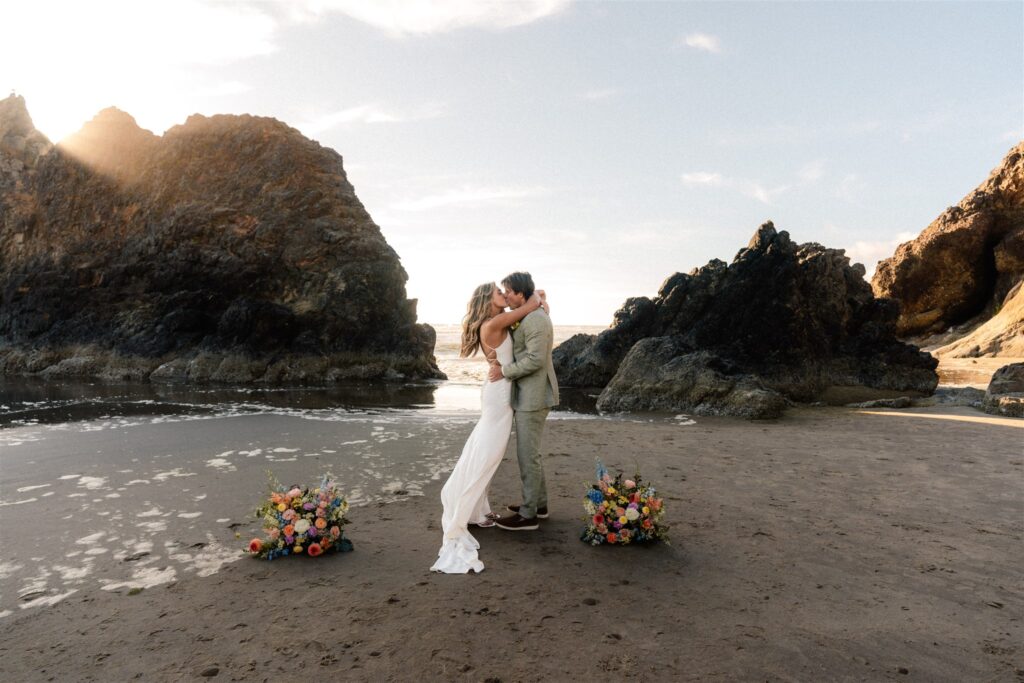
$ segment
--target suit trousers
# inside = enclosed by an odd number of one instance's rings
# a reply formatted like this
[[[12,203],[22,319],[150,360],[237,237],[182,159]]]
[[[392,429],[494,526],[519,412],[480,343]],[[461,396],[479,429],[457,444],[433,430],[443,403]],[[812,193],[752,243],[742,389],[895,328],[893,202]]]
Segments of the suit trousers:
[[[529,518],[536,517],[538,508],[543,508],[548,506],[546,484],[540,454],[540,443],[549,409],[545,408],[538,411],[515,411],[515,428],[517,443],[517,454],[522,483],[522,501],[519,513],[522,517]]]

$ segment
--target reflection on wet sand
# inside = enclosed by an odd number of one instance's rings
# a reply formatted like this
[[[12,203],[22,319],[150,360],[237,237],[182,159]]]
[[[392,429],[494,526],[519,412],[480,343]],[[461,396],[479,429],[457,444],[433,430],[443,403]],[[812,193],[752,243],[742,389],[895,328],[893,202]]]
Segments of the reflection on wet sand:
[[[1020,429],[1024,429],[1024,421],[1014,418],[981,415],[977,414],[936,414],[910,411],[906,410],[892,411],[859,410],[858,413],[869,415],[891,416],[909,418],[919,418],[977,423]]]
[[[440,383],[365,383],[322,386],[193,386],[140,383],[122,384],[90,383],[56,383],[33,379],[6,380],[0,387],[0,427],[28,424],[53,424],[106,418],[144,416],[198,416],[230,412],[235,414],[256,413],[285,409],[291,411],[358,410],[406,410],[462,413],[479,411],[481,386],[472,384]],[[593,414],[595,398],[579,391],[565,391],[561,410]]]

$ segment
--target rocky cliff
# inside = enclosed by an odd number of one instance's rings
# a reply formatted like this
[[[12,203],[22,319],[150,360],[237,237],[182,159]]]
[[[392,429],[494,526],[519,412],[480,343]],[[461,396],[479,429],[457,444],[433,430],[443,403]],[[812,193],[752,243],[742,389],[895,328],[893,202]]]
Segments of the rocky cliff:
[[[876,396],[931,393],[937,384],[936,360],[894,337],[899,307],[891,300],[874,298],[860,264],[851,265],[844,252],[813,243],[797,244],[769,222],[761,226],[747,247],[740,250],[730,265],[716,259],[688,274],[678,273],[666,279],[656,299],[634,298],[627,301],[608,330],[596,336],[577,335],[555,349],[556,372],[562,385],[604,387],[597,404],[603,410],[664,410],[763,417],[778,416],[790,401],[851,401]]]
[[[438,377],[432,328],[416,323],[415,301],[405,297],[406,272],[348,183],[340,156],[275,119],[247,116],[194,116],[158,137],[140,128],[130,116],[115,109],[105,109],[73,136],[54,147],[34,129],[22,98],[13,95],[0,103],[0,373],[187,381],[283,381],[358,378]]]
[[[972,332],[1010,304],[1011,293],[1024,278],[1024,142],[1013,148],[988,178],[957,205],[947,209],[915,239],[900,246],[892,257],[879,263],[872,282],[876,296],[899,299],[902,313],[897,324],[897,333],[904,337],[943,333],[953,328],[951,336],[957,338]],[[936,351],[942,353],[988,355],[1013,355],[1014,351],[1006,347],[1020,344],[1019,336],[1024,318],[1003,316],[1011,326],[997,330],[989,326],[979,339],[954,351]],[[951,343],[947,337],[938,344]]]

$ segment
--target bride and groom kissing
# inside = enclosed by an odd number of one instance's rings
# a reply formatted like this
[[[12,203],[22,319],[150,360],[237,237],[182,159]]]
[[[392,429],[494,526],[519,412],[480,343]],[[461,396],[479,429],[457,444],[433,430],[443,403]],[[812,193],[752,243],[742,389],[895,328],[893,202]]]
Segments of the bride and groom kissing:
[[[537,530],[540,520],[548,517],[546,484],[539,449],[545,421],[551,408],[558,404],[558,387],[552,361],[553,331],[544,292],[535,290],[531,274],[517,271],[502,280],[502,289],[491,282],[478,286],[470,299],[462,326],[461,357],[470,357],[482,352],[490,367],[481,391],[481,415],[441,493],[443,542],[432,571],[446,573],[481,572],[485,567],[478,557],[479,543],[468,530],[469,525],[516,531]],[[491,511],[488,496],[490,482],[505,454],[514,422],[518,462],[522,483],[522,502],[518,505],[508,505],[508,515],[500,516]]]

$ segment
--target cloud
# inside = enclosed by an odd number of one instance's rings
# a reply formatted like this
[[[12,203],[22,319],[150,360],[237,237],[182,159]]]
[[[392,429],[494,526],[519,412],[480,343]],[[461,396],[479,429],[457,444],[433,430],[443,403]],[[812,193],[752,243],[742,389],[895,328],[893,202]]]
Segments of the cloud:
[[[601,89],[595,89],[584,92],[580,95],[583,99],[595,101],[608,99],[617,95],[621,92],[615,88],[603,88]]]
[[[389,109],[377,103],[366,103],[310,119],[296,126],[300,130],[309,135],[315,135],[340,126],[356,124],[395,123],[441,117],[445,111],[444,105],[434,103],[423,105],[410,111],[401,112],[396,110]]]
[[[798,172],[798,177],[802,184],[812,184],[818,181],[824,174],[825,164],[820,159],[803,165]]]
[[[740,190],[744,195],[757,200],[767,205],[773,205],[775,197],[788,191],[791,186],[787,185],[778,186],[774,188],[766,188],[758,182],[745,181],[740,184]]]
[[[512,186],[504,187],[464,186],[440,193],[400,202],[392,206],[392,210],[405,211],[421,211],[456,206],[469,207],[489,205],[514,203],[518,200],[545,194],[545,190],[541,188],[517,187]]]
[[[287,3],[287,10],[292,19],[314,20],[328,13],[340,13],[396,36],[435,34],[465,28],[478,28],[498,30],[524,25],[559,13],[569,6],[569,0],[519,0],[512,2],[469,0],[301,0]]]
[[[727,183],[720,173],[712,172],[696,172],[684,173],[681,177],[684,184],[692,186],[700,185],[715,186],[721,186]]]
[[[835,191],[835,196],[840,199],[854,204],[858,204],[860,199],[864,194],[868,186],[857,174],[851,173],[844,176]]]
[[[193,95],[201,97],[220,97],[240,94],[252,90],[252,86],[239,81],[228,81],[199,88],[193,91]]]
[[[873,274],[879,261],[890,257],[895,253],[898,246],[904,242],[914,239],[918,234],[911,232],[900,232],[895,239],[871,241],[857,241],[845,251],[852,262],[858,262],[865,265],[867,272],[866,276],[869,281]]]
[[[682,38],[680,42],[685,45],[692,48],[718,54],[721,52],[720,41],[717,36],[701,33],[691,33]]]
[[[681,174],[681,179],[684,185],[692,187],[727,187],[735,189],[745,196],[769,205],[773,204],[775,197],[791,189],[792,185],[782,185],[767,189],[761,182],[737,178],[728,178],[717,172],[698,171]]]
[[[707,135],[721,145],[726,146],[774,145],[785,146],[838,137],[860,137],[888,130],[886,125],[876,120],[851,120],[846,122],[809,124],[805,123],[777,123],[758,125],[746,125],[742,128],[725,130],[711,129]]]

